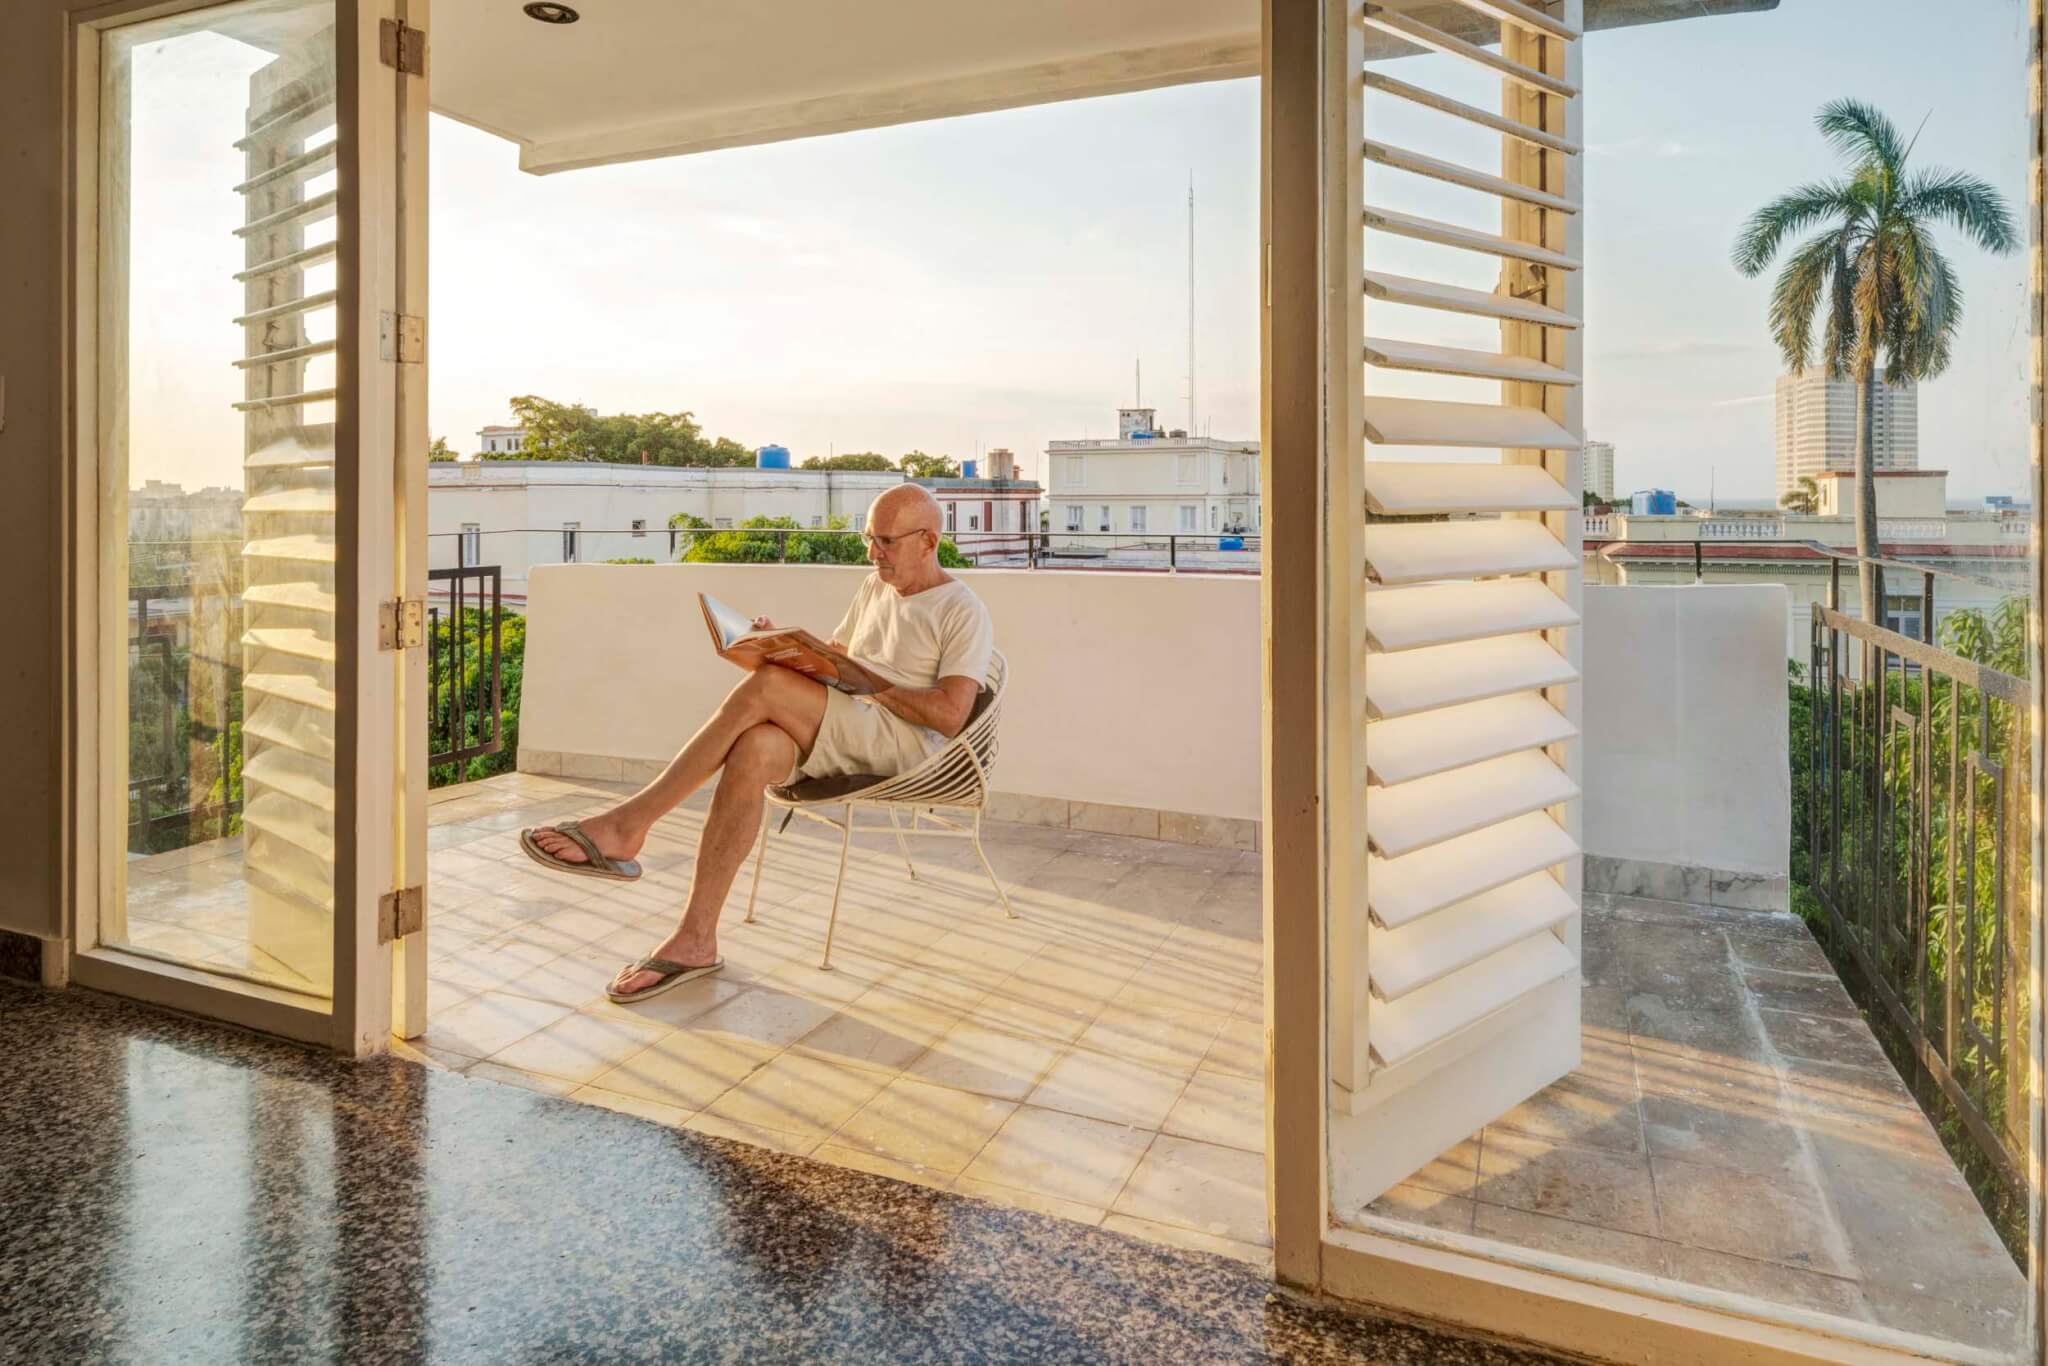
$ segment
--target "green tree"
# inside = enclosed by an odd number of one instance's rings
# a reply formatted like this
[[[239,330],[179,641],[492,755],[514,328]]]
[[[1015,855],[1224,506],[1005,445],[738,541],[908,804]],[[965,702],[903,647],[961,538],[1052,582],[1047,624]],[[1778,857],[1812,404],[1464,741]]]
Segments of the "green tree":
[[[692,514],[679,512],[670,517],[668,525],[672,533],[672,544],[678,561],[688,560],[690,549],[696,544],[696,536],[690,533],[710,530],[711,522]]]
[[[449,462],[457,459],[456,454],[450,446],[446,437],[435,437],[429,449],[428,458],[429,462]]]
[[[952,458],[942,455],[929,455],[917,449],[902,456],[897,466],[912,479],[956,478],[961,476],[960,466]]]
[[[463,658],[458,669],[449,664],[453,618],[445,615],[435,622],[432,659],[442,661],[447,674],[436,682],[429,705],[429,752],[446,752],[482,742],[489,735],[490,614],[474,608],[463,611]],[[476,780],[516,770],[526,621],[520,614],[503,613],[499,647],[501,749],[496,753],[430,767],[429,785],[435,787]],[[462,735],[453,734],[456,709],[448,680],[463,679]]]
[[[504,458],[543,461],[574,461],[690,467],[744,466],[754,464],[754,452],[729,438],[707,439],[692,413],[685,411],[601,416],[588,406],[558,403],[532,394],[510,399],[511,410],[527,434],[523,449]]]
[[[824,470],[889,471],[895,468],[886,456],[873,452],[859,452],[824,457],[809,457],[800,464],[803,469]]]
[[[1997,189],[1975,175],[1943,169],[1907,171],[1911,148],[1881,111],[1856,100],[1837,100],[1821,108],[1815,122],[1834,149],[1851,163],[1848,177],[1802,186],[1759,209],[1742,228],[1732,255],[1740,273],[1753,278],[1769,265],[1789,236],[1819,223],[1825,230],[1791,250],[1775,282],[1768,314],[1773,336],[1788,367],[1797,373],[1817,358],[1829,378],[1854,377],[1858,398],[1855,458],[1862,617],[1877,622],[1881,577],[1869,560],[1878,554],[1872,440],[1874,379],[1882,353],[1887,384],[1929,380],[1945,371],[1964,302],[1952,269],[1933,239],[1933,225],[1947,223],[1988,251],[2005,255],[2018,243],[2011,213]],[[1821,336],[1814,336],[1816,317],[1824,314]]]
[[[1800,476],[1796,487],[1780,497],[1779,503],[1782,508],[1797,515],[1816,515],[1819,505],[1819,490],[1816,478],[1812,476]]]

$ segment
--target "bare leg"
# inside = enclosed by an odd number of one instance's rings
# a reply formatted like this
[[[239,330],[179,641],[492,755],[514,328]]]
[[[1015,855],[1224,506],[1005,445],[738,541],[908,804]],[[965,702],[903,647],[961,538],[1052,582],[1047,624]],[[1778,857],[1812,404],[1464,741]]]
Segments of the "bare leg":
[[[764,724],[777,727],[804,753],[812,747],[825,712],[825,686],[790,670],[768,665],[748,675],[729,695],[656,780],[612,809],[580,821],[581,828],[608,858],[635,858],[655,822],[705,784],[727,761],[728,753],[746,731]],[[584,855],[574,841],[545,826],[535,832],[536,844],[563,862],[585,862]],[[788,764],[763,781],[776,781],[788,774]]]
[[[764,806],[763,787],[787,775],[799,752],[794,740],[776,724],[762,723],[743,732],[728,751],[697,853],[692,889],[676,932],[652,951],[652,955],[695,967],[717,960],[717,922],[736,874],[760,833]],[[623,994],[655,984],[656,974],[622,973],[613,988]]]

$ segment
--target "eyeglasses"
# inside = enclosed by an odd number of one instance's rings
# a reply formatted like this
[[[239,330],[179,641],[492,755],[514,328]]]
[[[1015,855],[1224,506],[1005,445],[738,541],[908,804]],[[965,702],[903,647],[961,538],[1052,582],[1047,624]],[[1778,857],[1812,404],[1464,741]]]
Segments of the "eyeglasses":
[[[865,546],[872,548],[878,545],[885,550],[893,550],[898,543],[910,537],[924,533],[926,529],[920,528],[892,536],[884,536],[865,531],[860,534]]]

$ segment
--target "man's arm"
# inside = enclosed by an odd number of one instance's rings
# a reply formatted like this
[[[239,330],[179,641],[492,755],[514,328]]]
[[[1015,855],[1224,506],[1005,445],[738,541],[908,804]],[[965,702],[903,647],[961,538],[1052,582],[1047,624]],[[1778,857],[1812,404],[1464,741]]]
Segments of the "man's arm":
[[[874,701],[904,719],[936,731],[949,739],[956,737],[964,726],[980,689],[979,683],[967,677],[954,675],[941,678],[937,686],[930,688],[891,687],[872,695]]]

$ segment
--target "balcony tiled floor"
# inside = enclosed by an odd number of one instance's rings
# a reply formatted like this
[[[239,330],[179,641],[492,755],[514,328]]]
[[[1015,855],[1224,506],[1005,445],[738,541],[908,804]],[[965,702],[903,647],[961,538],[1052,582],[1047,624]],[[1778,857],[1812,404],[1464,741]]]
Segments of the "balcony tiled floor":
[[[648,876],[630,887],[544,873],[518,852],[515,831],[609,803],[618,785],[515,774],[435,794],[431,820],[430,1024],[417,1055],[470,1076],[586,1101],[667,1123],[1262,1263],[1269,1260],[1263,1210],[1259,864],[1257,855],[1019,825],[991,824],[986,843],[1021,915],[1006,921],[963,844],[929,840],[915,847],[925,885],[910,883],[886,833],[857,841],[829,973],[816,968],[837,847],[827,831],[798,822],[772,849],[757,922],[740,921],[750,874],[743,870],[721,928],[726,971],[631,1008],[604,1002],[605,980],[663,936],[687,888],[703,798],[668,817],[643,855]],[[2001,1349],[2023,1334],[2024,1282],[1803,926],[1791,917],[1595,895],[1586,900],[1583,1066],[1375,1202],[1374,1214],[1854,1320]],[[131,866],[136,937],[193,932],[174,908],[210,905],[188,852]],[[236,931],[224,922],[206,933],[232,958]]]
[[[992,825],[984,840],[1019,914],[1006,920],[964,841],[913,841],[921,883],[911,883],[887,833],[856,839],[829,972],[817,968],[838,845],[831,832],[799,820],[771,846],[756,922],[741,921],[752,870],[743,870],[720,927],[724,972],[628,1008],[607,1003],[602,988],[620,966],[664,937],[687,889],[704,798],[671,813],[641,856],[648,875],[630,887],[544,872],[517,850],[515,831],[613,801],[610,784],[519,775],[438,793],[431,817],[430,1022],[419,1051],[456,1070],[828,1161],[1256,1261],[1269,1259],[1264,1209],[1259,870],[1256,854],[1014,825]]]
[[[2014,1351],[2024,1340],[2025,1281],[1806,928],[1793,916],[1594,895],[1584,910],[1583,1066],[1375,1202],[1373,1212],[1443,1229],[1991,1350]]]

